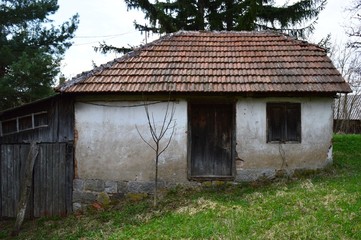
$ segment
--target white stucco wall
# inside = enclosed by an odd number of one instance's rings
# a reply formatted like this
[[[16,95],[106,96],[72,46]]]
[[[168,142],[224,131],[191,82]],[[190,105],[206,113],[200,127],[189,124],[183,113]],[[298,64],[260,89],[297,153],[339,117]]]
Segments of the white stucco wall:
[[[286,169],[319,168],[325,166],[330,160],[330,153],[333,119],[332,110],[333,98],[311,97],[313,98],[239,98],[236,104],[236,147],[237,155],[243,161],[237,161],[235,165],[237,172],[236,180],[251,180],[264,175],[271,175],[281,168]],[[154,152],[143,142],[138,133],[135,126],[142,132],[146,139],[150,139],[149,130],[144,108],[141,101],[126,101],[104,102],[76,102],[75,107],[75,129],[77,138],[75,155],[77,167],[76,172],[78,179],[100,179],[118,181],[136,181],[143,182],[154,180]],[[160,180],[176,183],[188,182],[187,177],[187,104],[185,100],[175,102],[175,113],[176,129],[170,146],[161,156],[159,174]],[[266,138],[266,102],[301,102],[301,125],[302,139],[301,143],[291,143],[287,144],[267,143]],[[150,113],[154,113],[155,121],[159,122],[164,115],[166,103],[157,103],[149,107]]]
[[[136,129],[136,125],[146,140],[150,140],[149,128],[144,108],[141,101],[122,101],[120,102],[77,102],[75,105],[75,130],[77,134],[76,149],[75,155],[77,166],[77,177],[83,179],[102,179],[120,181],[153,181],[155,165],[154,161],[155,157],[154,152],[143,142]],[[187,105],[186,101],[179,101],[174,104],[175,108],[174,121],[176,122],[175,131],[170,146],[161,156],[159,164],[159,174],[160,180],[179,182],[187,181],[187,174],[186,169],[187,161],[186,157],[187,149]],[[149,105],[149,111],[154,117],[156,123],[160,128],[167,104],[165,102]],[[163,139],[168,140],[167,135]]]
[[[331,148],[333,116],[332,106],[333,102],[333,98],[319,98],[315,97],[313,98],[240,98],[236,106],[236,120],[237,124],[236,137],[236,150],[239,158],[243,160],[237,163],[237,178],[241,180],[252,179],[259,177],[263,174],[270,175],[281,168],[285,170],[291,169],[316,168],[323,167],[331,161],[329,153]],[[266,102],[297,102],[301,103],[301,143],[291,143],[285,144],[267,143],[266,118]]]

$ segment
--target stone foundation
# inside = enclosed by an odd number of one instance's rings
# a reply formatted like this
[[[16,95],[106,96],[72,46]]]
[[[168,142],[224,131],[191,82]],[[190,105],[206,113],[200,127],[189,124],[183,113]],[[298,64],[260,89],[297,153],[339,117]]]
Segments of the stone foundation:
[[[110,199],[120,199],[125,195],[129,193],[153,193],[154,189],[154,182],[123,181],[112,181],[97,179],[73,179],[73,211],[75,211],[98,200],[99,194],[104,194],[108,195]],[[158,187],[161,188],[168,187],[172,187],[171,183],[167,185],[163,182],[158,182]]]
[[[123,198],[126,194],[133,193],[153,193],[155,185],[153,181],[146,182],[134,181],[115,181],[96,179],[73,179],[73,211],[79,210],[81,208],[100,200],[105,197],[111,200]],[[295,174],[305,174],[319,170],[320,168],[314,169],[285,169],[281,170],[273,169],[237,169],[237,173],[232,183],[236,184],[240,182],[249,182],[261,179],[271,179],[279,177],[291,176]],[[218,185],[218,183],[223,181],[190,181],[187,183],[180,184],[192,187],[214,185]],[[172,183],[158,182],[158,188],[171,188],[176,186],[179,184]]]
[[[237,182],[250,182],[255,181],[261,179],[271,179],[282,176],[292,176],[295,170],[296,169],[278,169],[268,168],[270,169],[264,168],[266,169],[239,169],[237,170],[237,174],[234,181]]]

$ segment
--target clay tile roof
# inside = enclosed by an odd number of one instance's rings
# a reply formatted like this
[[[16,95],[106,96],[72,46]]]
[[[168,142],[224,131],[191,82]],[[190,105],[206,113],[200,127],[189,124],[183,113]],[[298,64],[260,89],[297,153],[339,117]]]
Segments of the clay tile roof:
[[[57,88],[58,91],[71,93],[88,92],[182,92],[232,92],[236,93],[251,92],[350,92],[350,88],[335,68],[323,49],[315,45],[273,32],[181,32],[167,35],[124,56],[90,71],[81,74]]]

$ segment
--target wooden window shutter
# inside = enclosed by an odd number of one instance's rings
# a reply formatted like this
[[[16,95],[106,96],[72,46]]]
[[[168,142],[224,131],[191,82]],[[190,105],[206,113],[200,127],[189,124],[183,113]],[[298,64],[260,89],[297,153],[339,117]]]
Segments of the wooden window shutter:
[[[267,141],[283,141],[284,129],[284,113],[283,115],[284,110],[282,106],[278,104],[268,104],[267,107],[268,128],[268,137]]]
[[[267,103],[267,142],[301,142],[301,103]]]
[[[300,104],[295,103],[297,104],[287,104],[285,114],[286,114],[285,139],[287,141],[300,141],[301,139],[301,117]]]

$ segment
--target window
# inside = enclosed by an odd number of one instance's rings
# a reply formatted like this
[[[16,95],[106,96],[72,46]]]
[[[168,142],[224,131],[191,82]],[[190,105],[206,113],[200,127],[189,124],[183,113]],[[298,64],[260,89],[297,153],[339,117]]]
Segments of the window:
[[[9,120],[3,121],[1,126],[2,128],[2,134],[8,134],[13,133],[18,131],[17,127],[17,123],[16,119],[13,119]]]
[[[41,112],[39,113],[35,113],[34,116],[34,127],[38,127],[47,126],[48,124],[48,117],[47,112]]]
[[[0,121],[0,136],[11,134],[24,131],[48,126],[48,115],[46,111],[35,113],[34,113],[27,115],[22,116],[11,119]]]
[[[301,142],[301,103],[267,103],[267,142]]]
[[[32,116],[30,115],[26,116],[25,116],[18,118],[19,130],[20,131],[31,129],[33,128],[32,120]]]

